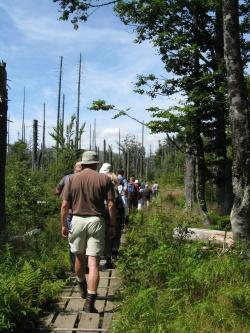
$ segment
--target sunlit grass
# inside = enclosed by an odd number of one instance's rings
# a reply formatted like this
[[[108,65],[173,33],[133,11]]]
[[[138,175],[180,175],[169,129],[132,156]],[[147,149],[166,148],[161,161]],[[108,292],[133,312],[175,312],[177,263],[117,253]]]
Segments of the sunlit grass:
[[[123,278],[122,301],[113,326],[113,332],[120,333],[151,333],[188,333],[192,332],[217,333],[246,333],[250,331],[250,263],[244,258],[244,252],[239,249],[232,249],[226,254],[212,245],[205,245],[199,242],[190,243],[172,238],[172,231],[175,226],[197,226],[200,222],[200,216],[184,213],[182,208],[176,204],[173,209],[168,211],[169,203],[172,207],[173,201],[179,200],[179,196],[166,194],[164,199],[160,198],[156,199],[148,212],[134,215],[126,235],[126,241],[121,250],[121,255],[118,266]]]

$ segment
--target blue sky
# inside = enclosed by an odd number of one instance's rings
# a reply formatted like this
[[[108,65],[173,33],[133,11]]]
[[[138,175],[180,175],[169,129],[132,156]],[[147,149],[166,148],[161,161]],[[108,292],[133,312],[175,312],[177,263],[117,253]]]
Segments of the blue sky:
[[[9,83],[9,118],[14,122],[10,128],[10,142],[16,140],[21,129],[23,90],[26,86],[26,137],[30,140],[32,120],[37,119],[42,125],[43,103],[46,103],[47,120],[46,124],[47,130],[46,137],[47,145],[52,145],[53,141],[48,134],[56,122],[59,63],[60,56],[64,57],[62,91],[66,96],[65,111],[68,119],[75,112],[77,103],[77,82],[79,54],[82,53],[83,60],[80,117],[81,122],[86,121],[86,132],[83,136],[82,143],[83,148],[89,148],[89,127],[96,118],[97,126],[97,144],[102,146],[103,137],[116,151],[118,138],[118,129],[120,127],[122,138],[127,134],[133,134],[140,138],[141,126],[133,121],[126,118],[111,120],[113,113],[101,112],[94,112],[87,109],[94,99],[104,99],[120,108],[131,107],[131,114],[141,120],[149,121],[150,117],[145,108],[154,105],[168,106],[176,101],[164,98],[153,101],[148,97],[133,93],[133,84],[136,80],[136,75],[149,73],[162,74],[163,66],[156,50],[147,42],[140,45],[133,43],[135,36],[132,31],[125,27],[113,13],[111,8],[107,8],[97,11],[92,15],[87,23],[82,23],[76,32],[70,23],[59,21],[59,6],[50,0],[0,0],[0,29],[1,33],[0,42],[0,60],[6,61]],[[158,140],[163,138],[164,134],[152,135],[146,130],[145,142],[148,152],[150,143],[153,150],[157,148]]]

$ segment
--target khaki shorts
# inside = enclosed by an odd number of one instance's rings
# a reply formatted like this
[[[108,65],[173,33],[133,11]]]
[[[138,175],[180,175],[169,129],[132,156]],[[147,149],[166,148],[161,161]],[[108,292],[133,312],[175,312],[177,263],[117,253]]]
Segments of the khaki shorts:
[[[103,218],[96,216],[85,217],[73,216],[71,224],[71,229],[69,233],[69,243],[72,254],[73,253],[85,254],[91,256],[99,256],[103,255],[105,244],[105,222]]]

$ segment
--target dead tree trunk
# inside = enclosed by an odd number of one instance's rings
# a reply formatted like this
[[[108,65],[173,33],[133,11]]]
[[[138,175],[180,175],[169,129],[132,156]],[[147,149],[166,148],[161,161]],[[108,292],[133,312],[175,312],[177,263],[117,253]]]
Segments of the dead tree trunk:
[[[62,110],[61,123],[61,138],[64,138],[64,132],[65,116],[65,94],[63,94],[62,106]],[[64,140],[61,141],[64,142]]]
[[[232,172],[234,199],[233,206],[231,213],[231,222],[234,239],[244,241],[250,250],[250,160],[250,135],[249,112],[249,107],[247,99],[247,91],[244,80],[243,69],[240,48],[238,0],[223,0],[224,41],[224,54],[227,71],[228,88],[230,103],[230,115],[232,130],[232,143],[233,159]]]
[[[38,139],[38,122],[37,120],[33,120],[33,139],[32,156],[32,170],[34,171],[37,167],[37,155]]]
[[[118,148],[119,160],[118,167],[121,168],[121,138],[120,127],[119,129],[118,144]]]
[[[185,187],[185,208],[188,210],[192,210],[193,206],[194,206],[195,190],[195,183],[194,179],[195,171],[195,157],[193,153],[190,148],[187,148],[186,152],[185,165],[185,181],[184,179]]]
[[[59,79],[58,94],[58,98],[57,115],[57,134],[59,134],[60,124],[60,116],[61,100],[61,93],[62,77],[62,68],[63,58],[61,55],[60,60],[60,68]],[[59,142],[57,139],[56,144],[57,150],[59,147]]]
[[[44,168],[45,158],[45,130],[46,125],[45,121],[46,105],[44,102],[43,107],[43,126],[42,137],[41,154],[41,160],[42,168]]]
[[[106,141],[104,138],[103,143],[103,163],[107,162],[106,161]]]
[[[80,103],[80,99],[81,81],[81,53],[80,55],[79,65],[78,80],[78,90],[77,97],[78,95],[77,102],[77,106],[76,121],[76,125],[75,142],[75,146],[76,150],[78,150],[79,144],[79,121]],[[93,151],[95,149],[94,147]]]
[[[142,151],[141,160],[141,164],[140,175],[142,179],[144,175],[144,133],[145,129],[144,122],[143,120],[142,131]]]
[[[0,162],[0,243],[2,243],[5,238],[6,228],[5,200],[5,168],[6,164],[7,134],[7,119],[8,101],[7,84],[7,80],[6,65],[4,62],[0,62],[0,157],[1,155]]]
[[[109,145],[108,150],[108,159],[109,163],[111,166],[112,169],[113,167],[113,156],[112,147],[113,146]]]
[[[42,149],[44,154],[45,148],[45,130],[46,124],[45,120],[46,112],[46,106],[44,102],[43,107],[43,128],[42,143]]]
[[[90,123],[90,125],[89,140],[89,150],[92,150],[92,128]]]
[[[130,176],[130,152],[128,148],[126,156],[126,174],[127,180]]]
[[[22,141],[25,142],[25,110],[26,94],[26,90],[24,86],[23,104],[22,117]]]

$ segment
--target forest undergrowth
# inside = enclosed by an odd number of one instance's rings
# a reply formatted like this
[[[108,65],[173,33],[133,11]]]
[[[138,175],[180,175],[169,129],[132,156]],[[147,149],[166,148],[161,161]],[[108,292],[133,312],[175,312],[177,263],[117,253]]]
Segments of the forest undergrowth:
[[[112,332],[119,333],[190,333],[195,332],[212,333],[246,333],[250,331],[250,264],[244,256],[244,250],[236,247],[231,249],[226,252],[212,244],[204,244],[199,242],[191,243],[184,239],[178,240],[172,238],[173,228],[178,226],[184,229],[189,226],[200,226],[202,222],[199,216],[183,212],[182,196],[175,192],[168,191],[151,204],[151,208],[147,211],[134,214],[126,231],[125,242],[122,246],[118,266],[123,281],[120,293],[121,300],[115,320],[113,324]]]
[[[68,262],[67,243],[61,239],[58,226],[59,225],[58,218],[50,218],[42,233],[36,239],[32,236],[26,239],[25,247],[21,250],[9,244],[2,249],[0,253],[0,332],[16,332],[18,333],[27,332],[27,327],[31,330],[38,322],[43,310],[49,310],[55,303],[62,288],[67,281]]]

